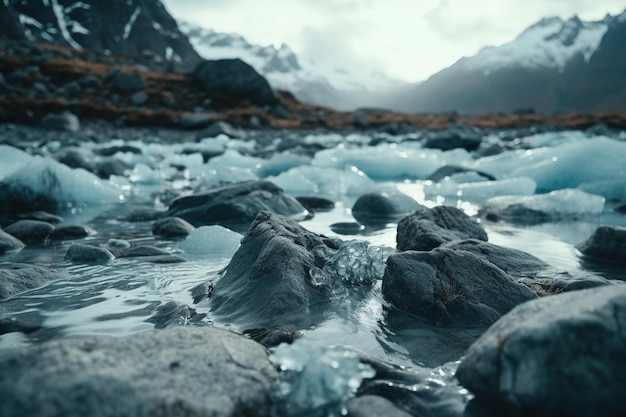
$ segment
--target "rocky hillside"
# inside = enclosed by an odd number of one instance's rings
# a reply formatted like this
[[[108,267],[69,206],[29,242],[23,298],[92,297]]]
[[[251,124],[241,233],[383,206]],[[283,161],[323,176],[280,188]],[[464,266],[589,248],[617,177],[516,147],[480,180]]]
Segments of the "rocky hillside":
[[[51,43],[71,47],[77,50],[87,50],[100,53],[111,54],[138,55],[144,53],[150,54],[174,66],[190,69],[194,67],[200,59],[186,37],[179,30],[176,22],[167,11],[159,0],[111,0],[107,1],[91,0],[32,0],[28,1],[14,0],[4,0],[0,6],[0,34],[13,38],[24,37],[30,41]]]
[[[436,74],[388,104],[395,109],[414,112],[443,112],[456,111],[465,113],[530,110],[542,113],[577,111],[605,111],[626,109],[626,57],[623,52],[623,46],[626,42],[626,12],[618,16],[608,16],[602,20],[594,22],[584,22],[576,17],[566,20],[555,18],[543,19],[523,32],[513,41],[498,47],[483,48],[476,56],[461,59],[454,65]]]

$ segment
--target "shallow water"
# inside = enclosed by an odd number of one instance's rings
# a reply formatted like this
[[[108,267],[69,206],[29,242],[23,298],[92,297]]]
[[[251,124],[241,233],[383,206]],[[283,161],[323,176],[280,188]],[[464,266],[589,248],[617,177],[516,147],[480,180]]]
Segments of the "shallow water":
[[[153,245],[184,257],[188,262],[172,264],[154,264],[138,258],[116,259],[106,265],[74,265],[63,260],[71,241],[48,243],[44,245],[30,245],[18,253],[0,256],[0,261],[34,264],[58,271],[60,278],[44,286],[19,294],[0,302],[0,318],[16,318],[31,325],[26,334],[14,332],[0,335],[0,348],[33,343],[80,334],[128,335],[156,327],[153,318],[159,306],[171,300],[195,309],[194,317],[178,317],[177,324],[212,325],[241,331],[237,324],[214,318],[206,302],[194,304],[191,290],[202,283],[219,280],[220,272],[228,265],[229,257],[189,254],[182,250],[180,241],[155,239],[151,234],[152,221],[130,222],[123,220],[131,211],[141,208],[164,210],[171,195],[214,180],[222,168],[232,168],[233,160],[203,164],[200,158],[175,156],[185,145],[151,145],[144,148],[144,155],[121,154],[117,156],[131,162],[146,164],[125,178],[114,178],[110,181],[119,191],[122,202],[92,206],[76,213],[63,213],[65,224],[84,223],[98,232],[81,242],[104,246],[109,239],[125,239],[133,245]],[[381,283],[377,282],[364,299],[345,297],[335,301],[335,306],[312,328],[298,329],[304,340],[323,349],[332,345],[344,346],[394,364],[420,369],[432,369],[442,374],[441,381],[433,376],[429,377],[444,387],[451,382],[455,365],[467,347],[484,329],[442,329],[414,320],[407,324],[405,319],[389,316],[381,291]],[[616,203],[607,203],[602,214],[582,215],[577,218],[526,226],[481,220],[492,243],[525,251],[564,271],[592,273],[610,279],[626,281],[626,270],[616,265],[585,260],[574,246],[591,235],[597,226],[604,224],[626,225],[626,216],[613,212]],[[358,239],[394,251],[396,224],[354,235],[339,235],[330,228],[333,223],[355,222],[349,210],[357,196],[347,194],[347,187],[333,187],[329,183],[327,189],[334,190],[332,197],[337,203],[333,211],[317,213],[312,219],[301,222],[304,227],[314,232],[347,240]],[[358,156],[365,161],[359,169],[381,176],[373,180],[378,186],[396,187],[428,207],[443,204],[456,206],[475,216],[481,207],[481,202],[452,199],[437,195],[426,198],[424,179],[398,177],[394,174],[384,175],[385,165],[371,170],[371,160],[380,150]],[[262,170],[258,159],[243,155],[237,157],[238,167],[230,174],[261,176],[260,172],[276,174],[293,167],[293,158]],[[442,159],[441,152],[422,150],[419,158],[434,160]],[[472,161],[474,157],[463,152],[454,152],[454,159]],[[171,169],[172,162],[188,165],[182,172]],[[406,159],[410,152],[403,150],[399,157]],[[354,170],[348,167],[345,171],[348,179]],[[300,163],[312,162],[310,158],[299,158]],[[451,334],[458,345],[449,345]],[[228,142],[220,138],[216,141],[221,146]],[[437,367],[449,363],[445,371]],[[321,135],[319,142],[327,140]]]

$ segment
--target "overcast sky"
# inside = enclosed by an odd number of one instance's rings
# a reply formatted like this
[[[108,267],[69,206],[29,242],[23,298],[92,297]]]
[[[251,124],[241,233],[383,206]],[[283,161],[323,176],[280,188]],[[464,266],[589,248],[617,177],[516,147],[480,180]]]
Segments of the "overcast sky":
[[[187,20],[217,31],[238,33],[254,44],[279,46],[285,41],[301,60],[314,60],[318,66],[356,71],[381,71],[391,77],[407,81],[420,81],[457,61],[460,57],[474,55],[484,46],[501,44],[511,41],[528,26],[547,16],[559,16],[565,19],[577,14],[582,20],[600,20],[607,14],[618,14],[626,10],[626,0],[368,0],[162,0],[174,18]]]

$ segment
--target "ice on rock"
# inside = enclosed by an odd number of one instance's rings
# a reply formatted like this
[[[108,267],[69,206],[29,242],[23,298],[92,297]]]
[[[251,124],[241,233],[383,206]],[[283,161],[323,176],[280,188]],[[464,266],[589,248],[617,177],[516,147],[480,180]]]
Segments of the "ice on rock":
[[[305,165],[291,169],[275,177],[267,178],[283,188],[288,194],[295,195],[306,195],[310,196],[315,195],[337,198],[343,194],[350,196],[360,196],[375,187],[375,183],[366,175],[355,167],[347,167],[346,169],[326,168]]]
[[[582,139],[570,141],[550,148],[541,148],[523,151],[507,152],[496,156],[481,158],[473,164],[473,168],[492,174],[498,178],[515,177],[531,177],[537,184],[537,192],[546,192],[566,188],[575,188],[584,183],[597,183],[605,181],[613,181],[617,178],[624,178],[626,174],[626,142],[619,141],[603,137],[596,137],[589,139]]]
[[[487,181],[459,183],[455,181],[450,177],[436,184],[431,184],[424,187],[425,196],[430,198],[438,196],[451,197],[457,198],[461,200],[475,202],[481,202],[497,196],[529,196],[534,194],[536,187],[535,181],[529,178],[514,178],[492,181]]]
[[[537,213],[543,213],[551,217],[555,217],[579,215],[590,215],[603,213],[605,198],[597,195],[587,193],[577,189],[564,189],[550,192],[551,193],[528,196],[501,196],[492,198],[486,201],[485,208],[489,211],[504,213],[514,208],[516,213],[521,213],[520,209]]]
[[[183,242],[181,242],[180,247],[186,254],[208,256],[215,258],[231,258],[238,249],[242,238],[242,235],[224,227],[217,225],[205,226],[197,228],[191,232]]]
[[[312,267],[310,272],[313,282],[320,283],[324,283],[330,287],[336,295],[343,296],[347,291],[345,286],[364,286],[368,287],[374,284],[375,280],[381,280],[385,269],[384,259],[386,253],[383,247],[370,246],[368,242],[362,241],[352,241],[338,251],[321,269],[317,267]]]
[[[336,148],[318,152],[313,159],[312,166],[342,168],[346,166],[355,166],[371,178],[377,180],[389,180],[410,178],[415,179],[425,179],[443,165],[469,163],[471,158],[468,152],[462,149],[443,152],[435,149],[423,149],[414,144],[389,144],[385,143],[374,147],[363,147],[353,148],[340,145]]]
[[[270,356],[270,360],[281,370],[280,382],[277,388],[276,397],[275,415],[282,417],[292,416],[315,417],[340,417],[346,401],[354,396],[364,379],[375,377],[375,370],[369,365],[363,364],[355,353],[341,348],[334,348],[322,347],[302,338],[297,340],[292,345],[284,344],[277,347]]]

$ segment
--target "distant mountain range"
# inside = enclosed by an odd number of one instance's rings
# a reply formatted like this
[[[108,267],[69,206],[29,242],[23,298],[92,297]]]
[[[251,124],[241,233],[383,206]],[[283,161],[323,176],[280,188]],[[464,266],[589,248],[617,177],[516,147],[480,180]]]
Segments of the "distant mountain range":
[[[240,58],[251,65],[261,74],[265,76],[273,87],[290,91],[301,101],[343,109],[350,109],[377,102],[381,92],[395,91],[405,84],[394,80],[380,73],[357,75],[347,70],[325,71],[314,63],[300,60],[284,42],[280,48],[272,46],[261,46],[250,43],[240,35],[233,33],[221,33],[186,22],[179,22],[179,29],[188,36],[191,43],[200,56],[206,59]]]
[[[534,111],[540,113],[580,111],[626,110],[626,12],[594,22],[585,22],[575,17],[565,20],[556,17],[543,19],[526,29],[513,41],[497,47],[486,47],[474,56],[462,58],[453,65],[433,75],[420,84],[403,84],[379,74],[356,75],[350,71],[338,70],[328,71],[299,57],[284,43],[281,47],[253,45],[237,34],[220,33],[184,22],[176,22],[159,0],[1,0],[0,5],[0,37],[25,38],[32,41],[54,43],[103,53],[134,55],[150,53],[173,68],[190,70],[202,59],[242,58],[267,79],[274,88],[289,90],[301,101],[342,109],[354,109],[358,107],[385,107],[396,111],[429,113],[454,112],[464,113]]]
[[[626,110],[626,12],[616,16],[606,16],[603,20],[592,22],[583,22],[577,16],[564,21],[557,17],[543,19],[525,30],[512,42],[496,47],[483,48],[476,56],[462,58],[453,65],[433,75],[425,81],[394,97],[387,105],[396,110],[411,112],[447,112],[456,111],[462,113],[532,111],[543,113],[574,111],[593,111]]]

